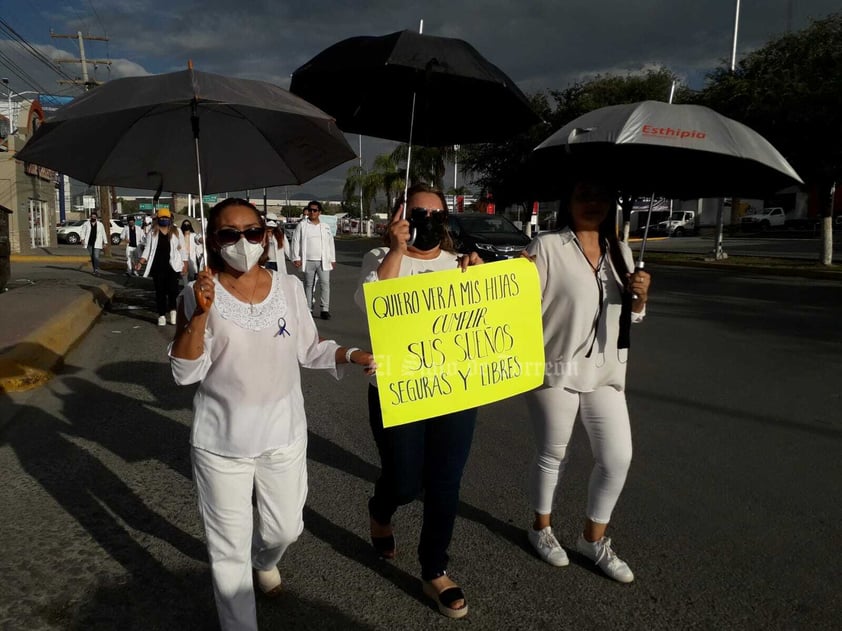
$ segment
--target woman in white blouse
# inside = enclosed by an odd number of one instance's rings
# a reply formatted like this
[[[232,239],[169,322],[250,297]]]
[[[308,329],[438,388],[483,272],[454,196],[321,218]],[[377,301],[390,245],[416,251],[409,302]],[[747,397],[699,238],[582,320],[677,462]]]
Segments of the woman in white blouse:
[[[194,398],[194,418],[191,434],[191,453],[200,511],[204,523],[218,613],[222,630],[257,630],[252,572],[262,592],[274,596],[282,589],[277,564],[287,548],[303,531],[302,513],[307,491],[306,455],[307,433],[299,366],[327,369],[337,376],[337,364],[356,363],[373,372],[373,355],[355,348],[344,348],[329,340],[320,340],[299,281],[292,276],[263,269],[258,263],[264,256],[267,230],[256,208],[244,199],[227,199],[210,210],[206,237],[208,265],[180,295],[176,335],[170,348],[171,368],[177,384],[201,383]],[[253,523],[252,491],[256,498],[257,523]]]
[[[600,182],[580,181],[572,185],[559,213],[560,231],[540,234],[524,252],[536,263],[541,283],[546,369],[544,386],[525,395],[534,431],[537,453],[530,472],[529,491],[535,518],[527,536],[541,558],[555,567],[568,565],[568,557],[551,530],[551,513],[555,492],[569,453],[568,446],[577,412],[589,436],[595,463],[589,483],[585,525],[575,544],[576,551],[595,562],[602,571],[619,582],[631,582],[634,577],[627,564],[617,557],[605,532],[625,482],[632,455],[630,425],[624,390],[630,325],[643,319],[651,277],[642,270],[633,273],[633,258],[627,245],[618,241],[616,230],[616,191]]]

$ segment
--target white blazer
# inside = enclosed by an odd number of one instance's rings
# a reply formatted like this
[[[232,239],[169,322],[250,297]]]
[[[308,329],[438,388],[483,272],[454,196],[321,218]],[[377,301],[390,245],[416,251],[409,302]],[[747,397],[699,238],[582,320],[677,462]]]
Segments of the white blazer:
[[[319,222],[318,226],[321,230],[321,265],[323,270],[331,270],[336,260],[334,239],[329,226],[323,222]],[[310,224],[309,220],[303,220],[299,222],[294,231],[291,245],[292,255],[291,259],[293,262],[302,261],[306,262],[308,259],[306,249],[306,240],[303,236],[305,226]]]
[[[97,220],[96,222],[97,230],[94,246],[95,249],[104,249],[110,237],[101,221]],[[87,247],[90,234],[90,221],[85,221],[80,230],[80,242],[83,246]]]
[[[177,238],[170,241],[170,250],[169,263],[173,270],[181,275],[184,266],[184,262],[187,261],[187,254],[184,245],[183,237],[181,231],[176,231]],[[146,260],[146,264],[143,275],[144,277],[148,277],[151,270],[160,232],[153,229],[147,236],[146,241],[143,247],[143,251],[141,258]],[[166,238],[171,238],[169,233]]]

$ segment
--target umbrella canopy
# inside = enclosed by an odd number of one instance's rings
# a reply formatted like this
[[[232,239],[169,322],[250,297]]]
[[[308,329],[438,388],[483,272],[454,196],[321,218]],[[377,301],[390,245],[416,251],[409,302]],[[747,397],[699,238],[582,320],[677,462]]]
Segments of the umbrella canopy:
[[[459,39],[432,36],[406,30],[379,37],[367,36],[346,39],[324,50],[293,73],[290,90],[330,113],[344,131],[426,146],[442,146],[504,140],[540,121],[524,95],[509,77],[479,54],[469,43]],[[414,129],[410,136],[413,94],[416,98]]]
[[[556,198],[559,190],[556,185],[567,170],[583,173],[596,173],[611,179],[623,191],[634,194],[656,193],[675,198],[713,197],[725,195],[760,196],[803,181],[780,153],[762,136],[747,126],[721,115],[707,107],[695,105],[677,105],[653,101],[604,107],[590,112],[568,123],[535,148],[531,157],[532,174],[538,199]]]
[[[270,83],[222,76],[189,69],[181,72],[113,80],[79,97],[57,111],[36,132],[16,157],[21,160],[42,165],[87,183],[186,193],[211,193],[302,183],[356,156],[331,117],[304,100]],[[197,173],[201,172],[201,192]]]

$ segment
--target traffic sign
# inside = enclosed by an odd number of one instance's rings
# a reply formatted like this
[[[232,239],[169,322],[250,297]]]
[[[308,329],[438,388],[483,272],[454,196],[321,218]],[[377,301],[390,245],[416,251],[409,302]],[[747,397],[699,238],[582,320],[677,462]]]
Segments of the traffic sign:
[[[218,199],[218,195],[216,194],[213,194],[209,195],[204,195],[202,199],[204,203],[210,203],[214,204],[217,203]]]
[[[149,211],[153,210],[153,204],[151,203],[139,203],[139,210],[144,211]]]

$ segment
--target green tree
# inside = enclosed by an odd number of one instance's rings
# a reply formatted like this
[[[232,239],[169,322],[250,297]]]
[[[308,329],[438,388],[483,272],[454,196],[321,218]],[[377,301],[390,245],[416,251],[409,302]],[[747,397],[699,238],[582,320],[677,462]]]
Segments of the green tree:
[[[463,168],[473,174],[473,182],[492,194],[499,207],[518,203],[524,208],[531,207],[528,158],[534,148],[564,124],[589,111],[606,106],[648,100],[667,100],[675,75],[667,69],[661,68],[640,74],[620,76],[602,75],[574,84],[563,89],[536,93],[529,96],[531,106],[543,121],[506,142],[474,145],[463,149],[462,160]],[[687,89],[679,89],[673,101],[680,102],[689,98]]]
[[[440,190],[444,190],[444,178],[447,163],[452,162],[455,155],[454,146],[438,147],[426,147],[413,145],[411,156],[409,156],[409,144],[399,144],[391,154],[392,159],[397,165],[402,165],[405,172],[408,156],[410,157],[409,178],[410,184],[423,181],[435,186]]]
[[[123,215],[135,214],[139,213],[139,203],[135,200],[127,200],[121,197],[117,199],[122,209]]]
[[[353,216],[360,216],[361,212],[360,205],[360,190],[362,195],[363,208],[370,210],[376,196],[378,187],[377,178],[363,168],[359,165],[354,165],[347,170],[345,183],[343,187],[343,200],[342,205],[344,211],[349,213]]]
[[[698,96],[699,102],[748,125],[766,137],[789,161],[821,202],[823,220],[822,261],[830,266],[832,258],[832,234],[830,190],[842,171],[842,52],[842,12],[812,23],[803,30],[779,37],[743,58],[732,73],[729,68],[720,68],[709,75],[706,87]]]
[[[386,200],[386,211],[390,213],[395,201],[403,190],[405,183],[405,170],[400,168],[392,154],[380,154],[375,158],[370,175],[371,175],[378,190],[382,190]]]

